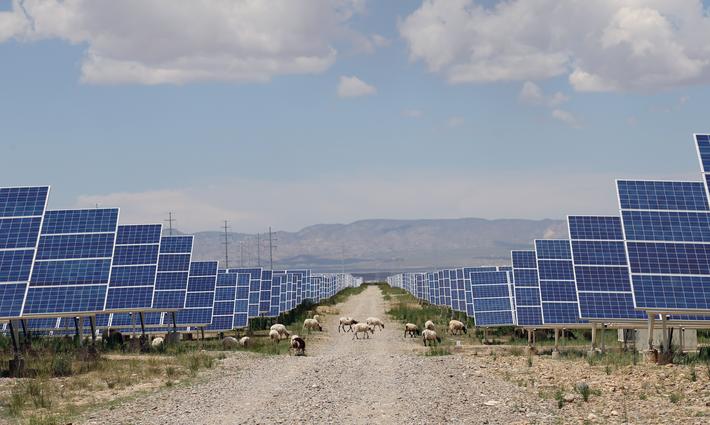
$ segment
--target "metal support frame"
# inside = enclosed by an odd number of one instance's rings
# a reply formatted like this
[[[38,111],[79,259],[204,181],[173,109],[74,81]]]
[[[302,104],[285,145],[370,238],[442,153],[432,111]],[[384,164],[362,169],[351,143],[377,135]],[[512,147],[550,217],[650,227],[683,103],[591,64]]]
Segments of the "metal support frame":
[[[96,342],[96,320],[95,316],[91,316],[89,317],[91,332],[92,344],[95,344]]]
[[[75,328],[78,341],[78,345],[80,346],[82,345],[83,333],[83,322],[82,317],[76,316],[72,319],[74,319]]]
[[[668,329],[667,324],[667,316],[663,314],[662,316],[661,314],[662,337],[662,350],[665,354],[666,353],[670,352],[670,346],[669,348],[670,341]]]
[[[653,346],[653,333],[654,329],[655,315],[651,313],[648,313],[648,329],[647,327],[648,333],[648,351],[653,351],[654,347]]]
[[[139,312],[139,316],[141,329],[142,336],[145,336],[145,327],[144,314],[143,312]]]
[[[173,332],[177,332],[177,331],[176,312],[175,311],[171,312],[171,313],[173,325]]]

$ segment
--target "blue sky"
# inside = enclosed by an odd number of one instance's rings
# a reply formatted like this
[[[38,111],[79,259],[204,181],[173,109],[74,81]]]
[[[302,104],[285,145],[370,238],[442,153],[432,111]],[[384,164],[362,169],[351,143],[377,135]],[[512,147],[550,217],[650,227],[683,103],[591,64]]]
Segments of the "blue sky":
[[[710,49],[705,46],[710,29],[707,6],[699,2],[626,2],[601,2],[587,14],[599,14],[577,29],[559,23],[563,41],[550,34],[556,14],[540,14],[550,6],[545,1],[513,2],[496,9],[495,2],[339,1],[334,16],[322,15],[323,4],[298,9],[305,24],[285,29],[271,8],[253,11],[260,35],[279,41],[265,46],[217,42],[222,27],[190,10],[190,31],[177,37],[170,27],[183,28],[185,17],[160,12],[165,1],[119,2],[109,14],[106,2],[28,0],[22,4],[0,0],[0,122],[4,131],[0,147],[0,177],[3,185],[52,184],[50,207],[121,206],[123,222],[162,221],[171,209],[178,218],[178,226],[191,231],[215,229],[227,218],[236,231],[259,231],[270,225],[280,230],[295,230],[310,224],[373,218],[507,217],[538,218],[617,211],[613,178],[632,177],[673,179],[700,178],[691,133],[709,131],[708,110]],[[231,73],[227,65],[246,58],[266,61],[244,75]],[[133,21],[129,17],[151,6],[158,18]],[[153,47],[163,25],[170,48]],[[519,25],[525,32],[500,36],[507,23]],[[318,65],[301,65],[296,55],[322,58]],[[327,20],[332,30],[309,30],[309,23]],[[209,5],[194,1],[190,7],[216,9],[225,5],[219,0]],[[350,90],[338,92],[344,77],[358,79]],[[61,8],[75,18],[63,18],[40,7]],[[599,46],[583,45],[591,33],[599,36]],[[140,65],[141,74],[126,69],[123,64]]]

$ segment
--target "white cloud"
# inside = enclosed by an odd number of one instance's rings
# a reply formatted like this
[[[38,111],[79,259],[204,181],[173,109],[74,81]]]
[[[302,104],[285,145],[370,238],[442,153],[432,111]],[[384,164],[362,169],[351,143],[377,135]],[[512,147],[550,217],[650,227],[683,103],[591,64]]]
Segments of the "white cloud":
[[[413,118],[421,118],[423,115],[423,111],[422,111],[418,109],[406,109],[402,111],[402,115],[406,117]]]
[[[74,44],[86,45],[86,54],[81,65],[82,81],[99,84],[133,83],[148,84],[170,83],[181,84],[196,81],[266,81],[276,75],[321,73],[334,63],[337,53],[336,45],[340,41],[356,43],[363,37],[348,28],[349,19],[363,10],[363,0],[275,0],[267,2],[260,0],[27,0],[14,0],[12,12],[0,12],[0,41],[12,38],[28,42],[45,39],[62,39]]]
[[[410,59],[426,63],[430,71],[442,74],[451,83],[536,80],[565,75],[577,91],[616,91],[637,90],[650,91],[677,86],[710,82],[710,17],[700,0],[669,1],[663,0],[601,0],[586,2],[562,2],[551,0],[513,0],[486,7],[474,0],[424,0],[419,8],[399,23],[399,32],[409,46]]]
[[[523,85],[519,94],[519,102],[527,104],[538,105],[544,103],[545,99],[542,89],[536,84],[530,81],[526,81]]]
[[[375,87],[365,82],[354,76],[340,76],[339,83],[337,89],[337,95],[342,98],[357,97],[375,94],[377,91]]]
[[[458,127],[464,124],[465,123],[465,119],[463,117],[459,116],[452,116],[448,118],[446,123],[447,127],[452,128]]]
[[[375,45],[376,46],[381,48],[390,46],[391,44],[391,40],[383,36],[378,34],[374,34],[371,38],[372,38],[372,40]]]
[[[571,112],[559,109],[554,109],[551,114],[553,118],[562,122],[572,127],[579,127],[580,125],[579,121]]]

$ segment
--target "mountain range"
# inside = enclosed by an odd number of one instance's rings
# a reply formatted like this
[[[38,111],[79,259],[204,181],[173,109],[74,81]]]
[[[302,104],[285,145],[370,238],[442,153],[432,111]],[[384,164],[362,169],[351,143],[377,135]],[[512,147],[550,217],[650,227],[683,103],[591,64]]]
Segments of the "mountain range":
[[[495,219],[461,218],[457,219],[431,219],[413,220],[369,219],[346,224],[321,224],[310,226],[296,232],[276,231],[271,234],[271,254],[268,234],[225,233],[212,231],[195,233],[194,260],[219,260],[222,268],[226,263],[224,255],[228,253],[229,267],[256,266],[270,267],[272,257],[274,269],[310,268],[315,271],[346,271],[358,273],[430,270],[453,266],[502,265],[510,264],[510,251],[516,249],[531,249],[535,238],[567,238],[566,222],[559,220]],[[229,250],[225,253],[225,238]]]

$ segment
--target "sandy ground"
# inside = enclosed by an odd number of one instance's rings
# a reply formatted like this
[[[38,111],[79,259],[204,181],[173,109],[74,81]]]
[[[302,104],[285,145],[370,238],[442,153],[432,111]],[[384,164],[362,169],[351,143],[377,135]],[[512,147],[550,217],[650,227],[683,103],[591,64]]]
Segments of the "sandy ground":
[[[433,424],[454,423],[488,424],[549,423],[560,419],[552,402],[546,401],[487,371],[486,366],[477,364],[460,355],[429,357],[421,355],[420,340],[404,339],[401,324],[390,321],[385,313],[385,304],[378,287],[368,287],[364,292],[337,306],[342,314],[362,320],[373,315],[385,321],[385,329],[364,340],[352,340],[352,333],[338,333],[337,316],[326,317],[325,333],[308,337],[307,357],[242,355],[227,358],[214,370],[208,372],[192,385],[163,390],[103,411],[93,412],[84,417],[82,423],[101,424],[279,424],[313,423],[318,424]]]

